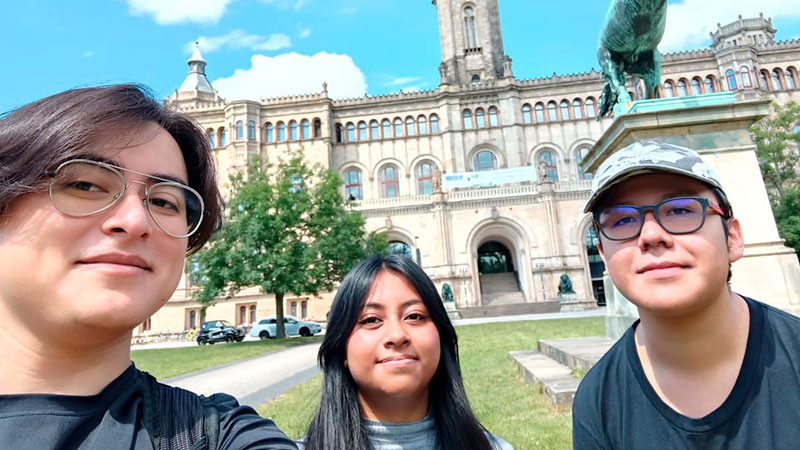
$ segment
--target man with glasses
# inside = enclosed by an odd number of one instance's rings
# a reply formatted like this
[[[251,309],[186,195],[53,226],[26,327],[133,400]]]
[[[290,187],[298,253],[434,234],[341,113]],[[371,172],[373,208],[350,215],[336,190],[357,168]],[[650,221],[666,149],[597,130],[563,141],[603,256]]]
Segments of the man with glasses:
[[[724,448],[731,449],[766,449],[797,448],[800,431],[800,319],[729,290],[730,264],[743,256],[744,248],[741,226],[735,217],[718,175],[693,150],[656,142],[637,142],[613,154],[598,168],[584,212],[591,212],[600,239],[599,248],[608,271],[620,293],[637,306],[640,317],[583,379],[573,402],[573,442],[576,449]]]

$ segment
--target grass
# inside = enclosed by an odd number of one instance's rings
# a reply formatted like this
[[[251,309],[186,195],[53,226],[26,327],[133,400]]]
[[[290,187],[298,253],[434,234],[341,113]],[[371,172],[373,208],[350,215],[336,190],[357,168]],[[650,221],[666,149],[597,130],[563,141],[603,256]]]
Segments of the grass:
[[[604,335],[603,318],[589,318],[539,321],[495,323],[458,327],[462,371],[471,405],[478,418],[487,429],[509,441],[517,450],[534,449],[571,449],[571,412],[554,408],[540,392],[539,387],[530,385],[522,379],[517,368],[508,356],[508,351],[536,349],[538,339]],[[294,439],[303,436],[318,405],[321,387],[321,375],[300,385],[273,400],[258,407],[258,412],[266,417],[271,417],[281,429]]]
[[[136,350],[132,351],[131,357],[137,368],[150,373],[158,379],[162,380],[184,374],[193,372],[285,348],[321,341],[322,337],[300,338],[272,339],[265,341],[254,341],[227,343],[220,343],[213,345],[177,348]]]

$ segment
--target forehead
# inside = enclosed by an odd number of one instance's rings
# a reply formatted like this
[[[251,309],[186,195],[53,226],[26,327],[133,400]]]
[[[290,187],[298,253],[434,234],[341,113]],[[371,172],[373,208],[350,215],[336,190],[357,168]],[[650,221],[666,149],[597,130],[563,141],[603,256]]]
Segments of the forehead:
[[[624,181],[613,187],[600,203],[598,210],[611,205],[630,204],[636,205],[656,203],[665,199],[678,196],[699,196],[713,199],[713,193],[708,185],[693,178],[681,175],[665,173],[638,175]]]
[[[374,278],[369,291],[364,301],[364,307],[382,304],[399,304],[414,299],[420,300],[420,297],[412,283],[404,276],[393,271],[389,270],[381,270]]]

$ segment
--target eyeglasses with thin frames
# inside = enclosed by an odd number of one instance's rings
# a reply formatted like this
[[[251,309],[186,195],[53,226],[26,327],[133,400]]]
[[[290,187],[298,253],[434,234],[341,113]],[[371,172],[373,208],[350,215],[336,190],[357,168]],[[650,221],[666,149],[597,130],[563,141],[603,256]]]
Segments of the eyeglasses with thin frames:
[[[145,186],[145,196],[142,200],[149,215],[157,226],[168,235],[175,238],[184,238],[192,235],[198,230],[205,214],[203,199],[197,191],[188,186],[178,182],[106,163],[87,159],[72,159],[61,164],[53,171],[45,171],[45,176],[50,177],[49,191],[51,201],[56,208],[63,213],[75,217],[83,217],[99,213],[113,207],[124,195],[131,184],[140,184]],[[135,180],[127,181],[124,173],[139,175],[154,183]]]
[[[721,206],[704,197],[676,197],[667,199],[656,204],[639,206],[629,205],[623,205],[611,206],[593,214],[595,222],[603,235],[608,239],[614,241],[623,241],[638,237],[643,229],[646,211],[652,211],[657,222],[668,233],[677,235],[694,233],[704,226],[708,210],[728,220],[729,216]]]

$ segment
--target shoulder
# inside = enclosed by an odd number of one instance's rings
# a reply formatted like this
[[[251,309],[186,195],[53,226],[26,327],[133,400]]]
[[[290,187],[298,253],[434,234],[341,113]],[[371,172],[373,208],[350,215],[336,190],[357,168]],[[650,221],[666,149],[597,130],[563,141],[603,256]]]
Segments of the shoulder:
[[[498,436],[490,432],[485,431],[487,438],[492,446],[494,450],[514,450],[510,443],[506,441]]]
[[[610,388],[616,388],[615,382],[629,373],[628,346],[632,343],[628,342],[634,339],[633,326],[631,326],[623,335],[600,359],[586,374],[582,380],[577,390],[573,404],[573,409],[583,407],[586,403],[596,405],[598,396]]]
[[[207,402],[216,408],[219,415],[219,450],[236,450],[243,449],[254,450],[258,449],[281,450],[293,450],[297,448],[296,444],[284,433],[276,425],[271,419],[261,417],[252,407],[239,405],[238,401],[230,395],[218,393],[208,397]]]
[[[764,314],[766,322],[770,325],[776,325],[788,327],[788,328],[796,333],[800,333],[800,317],[789,313],[785,311],[751,298],[743,297],[750,304],[752,308],[758,308],[762,310]]]

